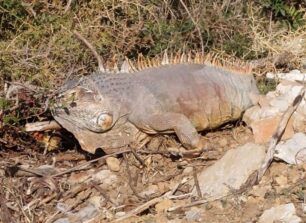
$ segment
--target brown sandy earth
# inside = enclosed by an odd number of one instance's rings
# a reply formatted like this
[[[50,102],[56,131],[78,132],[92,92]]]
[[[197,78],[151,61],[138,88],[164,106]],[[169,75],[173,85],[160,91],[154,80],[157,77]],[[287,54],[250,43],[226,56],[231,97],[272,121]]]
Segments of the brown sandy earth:
[[[99,214],[91,222],[110,222],[154,198],[160,197],[165,193],[170,190],[185,177],[193,179],[194,171],[198,172],[211,165],[223,156],[226,151],[254,140],[250,129],[240,124],[236,126],[227,126],[217,131],[207,133],[203,138],[208,144],[207,150],[198,157],[180,158],[165,152],[167,148],[177,146],[177,141],[171,136],[154,138],[147,146],[138,151],[136,156],[131,153],[122,154],[117,156],[119,163],[119,171],[110,171],[111,175],[117,176],[116,180],[109,184],[105,181],[101,182],[98,177],[94,177],[95,173],[108,170],[111,166],[106,164],[105,160],[100,160],[82,169],[51,177],[55,173],[61,173],[66,170],[84,163],[95,157],[81,152],[69,134],[57,132],[48,133],[48,142],[60,140],[64,149],[59,149],[46,152],[46,143],[42,143],[44,138],[43,133],[24,133],[12,127],[7,127],[1,132],[0,169],[1,186],[0,191],[0,218],[3,223],[12,222],[52,222],[65,216],[59,209],[74,213],[87,205],[89,201],[94,200],[99,203]],[[302,208],[306,193],[306,183],[305,179],[306,165],[294,166],[281,162],[274,161],[259,185],[240,191],[233,191],[233,195],[211,202],[170,212],[166,210],[170,207],[191,203],[194,199],[182,196],[192,190],[188,183],[180,184],[174,195],[178,198],[161,200],[135,216],[120,222],[256,222],[264,210],[279,204],[293,203],[297,210],[297,215],[306,221]]]

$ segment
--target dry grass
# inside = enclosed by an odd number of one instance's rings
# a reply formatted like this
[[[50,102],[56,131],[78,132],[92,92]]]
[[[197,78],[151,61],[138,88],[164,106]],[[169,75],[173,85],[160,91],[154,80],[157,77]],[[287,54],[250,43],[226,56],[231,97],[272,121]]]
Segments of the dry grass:
[[[125,1],[96,0],[85,3],[81,1],[44,1],[40,0],[30,1],[4,0],[0,5],[1,30],[3,31],[0,37],[0,61],[2,82],[8,80],[30,81],[32,83],[49,88],[58,85],[67,75],[82,75],[88,73],[96,68],[96,62],[90,52],[86,49],[76,40],[71,31],[75,29],[84,35],[97,49],[106,61],[115,57],[120,60],[124,55],[134,59],[139,52],[152,57],[166,49],[171,51],[184,50],[201,50],[202,44],[205,51],[215,51],[236,56],[245,59],[255,59],[280,53],[286,50],[292,51],[294,47],[294,54],[299,57],[306,52],[301,52],[302,47],[287,45],[289,39],[291,43],[305,37],[305,26],[301,25],[298,29],[293,31],[288,26],[282,25],[277,19],[273,20],[269,15],[270,11],[264,8],[263,1],[252,1],[248,2],[239,0],[233,1],[186,1],[185,6],[179,1]],[[304,5],[296,5],[297,10]]]

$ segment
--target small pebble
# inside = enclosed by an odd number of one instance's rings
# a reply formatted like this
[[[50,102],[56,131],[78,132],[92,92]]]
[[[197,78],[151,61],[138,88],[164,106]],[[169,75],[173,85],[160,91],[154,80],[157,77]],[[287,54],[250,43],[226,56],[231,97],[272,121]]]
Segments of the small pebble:
[[[120,162],[117,158],[113,157],[109,157],[106,159],[106,163],[108,167],[111,171],[118,172],[120,169]]]

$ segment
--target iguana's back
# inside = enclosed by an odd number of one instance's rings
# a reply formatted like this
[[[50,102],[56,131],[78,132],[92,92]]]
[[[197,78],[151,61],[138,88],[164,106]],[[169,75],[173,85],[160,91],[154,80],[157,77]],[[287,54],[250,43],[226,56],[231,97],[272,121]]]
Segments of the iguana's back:
[[[208,128],[214,128],[228,121],[238,119],[243,111],[253,104],[251,99],[248,93],[258,94],[254,79],[251,75],[241,74],[225,71],[221,69],[205,65],[191,64],[180,64],[178,65],[172,65],[156,68],[150,68],[134,74],[130,81],[134,83],[129,90],[129,94],[122,94],[121,97],[128,97],[133,100],[126,99],[130,102],[131,109],[137,116],[144,117],[149,114],[158,114],[168,112],[180,113],[185,115],[199,131]]]

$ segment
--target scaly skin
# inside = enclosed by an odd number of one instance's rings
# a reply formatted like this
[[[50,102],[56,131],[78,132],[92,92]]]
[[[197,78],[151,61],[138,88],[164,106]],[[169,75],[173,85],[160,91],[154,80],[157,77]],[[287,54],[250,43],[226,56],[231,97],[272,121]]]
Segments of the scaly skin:
[[[64,119],[74,126],[80,129],[85,129],[97,135],[112,134],[113,129],[128,125],[133,135],[136,130],[148,134],[162,134],[175,133],[184,147],[188,149],[198,149],[202,147],[198,131],[215,128],[227,122],[239,119],[244,111],[255,103],[253,99],[259,94],[253,76],[226,71],[220,68],[199,64],[173,64],[154,68],[150,68],[131,74],[122,73],[118,74],[93,74],[84,78],[73,86],[71,83],[66,86],[67,90],[57,100],[57,104],[61,105],[53,108],[55,119],[65,127],[60,121]],[[69,128],[72,133],[74,128]],[[95,151],[91,147],[90,152]]]

